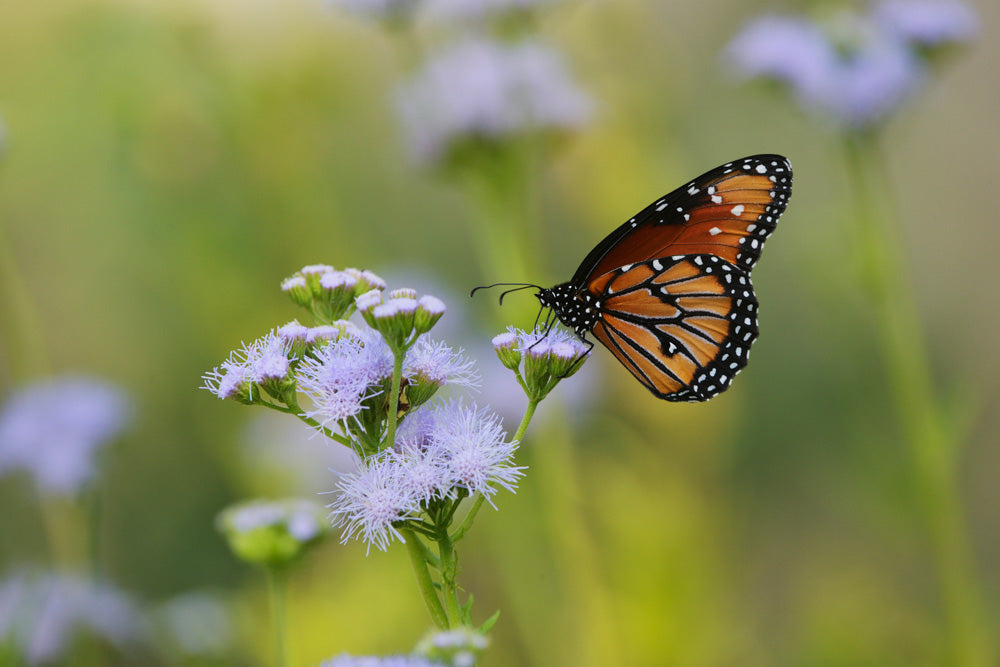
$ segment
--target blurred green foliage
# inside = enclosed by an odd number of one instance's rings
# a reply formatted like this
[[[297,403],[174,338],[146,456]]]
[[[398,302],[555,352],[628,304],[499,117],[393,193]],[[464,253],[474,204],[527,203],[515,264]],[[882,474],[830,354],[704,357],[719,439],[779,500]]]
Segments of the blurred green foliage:
[[[313,3],[52,0],[0,7],[0,113],[6,132],[0,166],[0,392],[31,378],[74,369],[121,382],[135,397],[140,418],[127,440],[109,454],[103,474],[101,548],[110,578],[150,603],[196,588],[224,589],[237,612],[243,653],[264,664],[269,654],[264,582],[230,556],[213,523],[219,509],[245,496],[312,494],[282,476],[249,472],[244,461],[250,411],[197,390],[201,376],[235,347],[296,315],[277,287],[281,278],[312,261],[369,268],[388,275],[417,271],[454,290],[484,341],[501,327],[494,300],[463,301],[469,287],[498,280],[552,281],[568,277],[591,244],[650,200],[713,165],[754,152],[784,152],[796,166],[795,196],[754,277],[763,312],[752,363],[730,392],[704,406],[658,402],[599,350],[598,410],[544,404],[519,456],[530,469],[520,491],[481,516],[461,555],[462,578],[483,614],[502,611],[483,665],[941,665],[943,623],[933,564],[911,488],[867,306],[854,281],[847,232],[847,185],[834,138],[768,93],[734,85],[717,53],[743,20],[765,4],[628,2],[571,4],[549,12],[540,31],[562,47],[599,107],[593,127],[541,162],[531,177],[540,212],[534,254],[544,260],[536,275],[488,275],[467,254],[484,216],[462,188],[407,161],[388,92],[403,70],[393,38],[373,24],[336,15]],[[991,198],[1000,171],[996,76],[998,7],[980,1],[985,33],[976,49],[946,70],[891,127],[884,140],[905,222],[901,232],[942,392],[963,407],[969,436],[959,473],[973,547],[987,601],[1000,593],[1000,492],[996,486],[998,422],[995,342],[998,228]],[[402,548],[365,557],[362,544],[331,544],[310,556],[290,584],[292,665],[311,665],[338,652],[389,653],[408,650],[428,624]],[[45,558],[45,536],[26,485],[0,481],[0,566]]]

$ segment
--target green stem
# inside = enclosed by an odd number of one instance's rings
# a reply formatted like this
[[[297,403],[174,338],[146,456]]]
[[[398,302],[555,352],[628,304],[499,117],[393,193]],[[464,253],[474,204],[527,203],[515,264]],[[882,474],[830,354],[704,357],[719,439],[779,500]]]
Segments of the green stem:
[[[268,568],[267,571],[274,638],[274,667],[284,667],[287,663],[287,627],[286,612],[287,590],[287,574],[282,570],[275,568]]]
[[[477,493],[472,506],[463,521],[450,537],[452,543],[457,542],[464,537],[469,530],[477,514],[486,499],[481,493]],[[514,436],[514,440],[519,443],[522,442],[524,435],[540,401],[536,399],[530,399],[524,415]]]
[[[45,348],[46,333],[34,305],[33,299],[18,269],[14,254],[6,242],[6,236],[0,227],[0,308],[5,314],[0,320],[3,331],[0,340],[7,342],[6,363],[11,377],[22,381],[32,376],[47,374],[50,370],[50,364]]]
[[[462,623],[461,610],[458,600],[458,588],[456,583],[457,569],[457,557],[455,553],[453,543],[447,533],[446,527],[442,527],[437,540],[439,552],[442,595],[448,622],[448,628],[460,627]]]
[[[402,368],[405,357],[406,348],[405,346],[398,350],[394,350],[394,368],[391,383],[386,441],[386,447],[391,447],[394,443],[398,417],[399,397],[401,382]]]
[[[449,622],[436,591],[428,567],[427,548],[413,531],[408,529],[400,529],[404,537],[411,563],[423,600],[434,623],[439,629],[444,630],[449,629]]]
[[[972,553],[964,523],[956,479],[959,450],[958,434],[948,427],[949,420],[936,396],[917,308],[906,275],[897,232],[891,225],[899,216],[891,207],[889,180],[873,137],[849,138],[845,144],[849,172],[855,198],[860,264],[863,279],[873,298],[879,316],[878,333],[897,416],[912,456],[912,474],[920,506],[933,547],[947,622],[951,665],[991,665],[994,649],[986,631],[985,608],[976,580]]]

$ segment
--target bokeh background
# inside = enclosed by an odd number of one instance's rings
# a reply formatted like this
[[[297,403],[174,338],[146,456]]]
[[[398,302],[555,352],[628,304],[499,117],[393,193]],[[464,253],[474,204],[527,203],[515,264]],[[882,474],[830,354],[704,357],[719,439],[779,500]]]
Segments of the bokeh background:
[[[0,298],[0,398],[37,379],[74,371],[120,384],[133,402],[131,425],[101,462],[99,544],[105,575],[147,611],[194,592],[220,601],[230,629],[218,664],[268,665],[270,652],[265,584],[260,572],[235,561],[214,526],[216,514],[230,502],[252,497],[312,496],[333,488],[338,452],[290,423],[199,391],[202,376],[238,346],[299,315],[278,287],[282,277],[315,262],[372,269],[397,286],[412,284],[447,301],[447,338],[476,355],[487,384],[479,400],[501,402],[519,390],[492,355],[487,341],[507,324],[530,326],[535,311],[530,294],[512,295],[501,310],[493,297],[468,299],[470,287],[503,279],[551,283],[567,279],[593,244],[648,202],[716,164],[761,151],[786,154],[796,169],[792,202],[754,275],[763,314],[752,361],[731,390],[704,406],[657,402],[602,350],[541,409],[518,455],[530,468],[517,495],[502,494],[461,547],[461,576],[482,619],[501,609],[483,665],[948,665],[948,626],[933,548],[884,372],[873,312],[852,268],[849,184],[837,133],[766,88],[740,84],[720,52],[742,25],[765,10],[789,9],[764,2],[582,1],[546,8],[530,30],[558,50],[594,105],[587,125],[534,155],[521,175],[531,205],[525,258],[488,267],[476,252],[494,215],[461,176],[412,159],[391,93],[425,51],[453,37],[422,24],[414,33],[307,1],[46,0],[0,7]],[[1000,5],[979,0],[980,38],[948,62],[887,126],[881,137],[893,186],[902,221],[898,234],[928,348],[938,398],[956,405],[964,434],[956,474],[974,581],[987,612],[980,631],[991,636],[1000,617],[1000,426],[997,337],[1000,228],[995,197],[1000,171]],[[291,665],[314,665],[337,653],[383,654],[407,651],[429,626],[402,548],[365,555],[364,545],[331,541],[307,557],[290,583]],[[0,480],[0,571],[50,562],[50,526],[28,479],[12,474]],[[217,664],[144,647],[100,654],[112,664]],[[520,415],[508,407],[511,432]]]

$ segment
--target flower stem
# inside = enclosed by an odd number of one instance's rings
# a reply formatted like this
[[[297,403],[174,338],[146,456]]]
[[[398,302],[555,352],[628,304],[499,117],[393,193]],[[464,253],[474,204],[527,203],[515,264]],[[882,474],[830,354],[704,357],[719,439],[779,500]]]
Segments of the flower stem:
[[[418,536],[411,530],[405,528],[400,530],[404,537],[413,570],[425,604],[435,625],[442,630],[448,629],[449,625],[448,619],[437,593],[428,569],[428,560],[425,553],[427,549]]]
[[[287,627],[286,612],[287,590],[287,575],[283,570],[276,568],[268,568],[267,571],[274,638],[274,667],[284,667],[287,663]]]
[[[395,433],[398,419],[399,397],[401,382],[402,368],[406,352],[406,346],[393,350],[394,354],[394,365],[391,383],[386,441],[386,447],[392,447],[395,441]]]
[[[911,474],[934,552],[947,623],[952,665],[984,665],[993,664],[993,646],[986,629],[985,608],[976,579],[971,549],[963,519],[956,478],[960,449],[959,434],[951,427],[944,406],[936,400],[928,356],[921,334],[921,325],[892,222],[899,217],[888,203],[889,180],[873,137],[849,138],[845,143],[847,162],[855,199],[861,275],[877,307],[880,342],[897,415],[911,455]]]
[[[448,535],[446,525],[440,529],[437,540],[439,551],[442,594],[449,628],[454,628],[462,626],[461,610],[458,600],[458,588],[456,583],[457,569],[457,558],[452,541]]]

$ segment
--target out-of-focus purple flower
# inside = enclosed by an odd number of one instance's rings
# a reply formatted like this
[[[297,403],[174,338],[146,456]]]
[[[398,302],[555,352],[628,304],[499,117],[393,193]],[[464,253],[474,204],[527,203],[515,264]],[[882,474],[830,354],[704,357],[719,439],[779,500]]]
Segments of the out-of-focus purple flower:
[[[71,376],[39,382],[14,394],[0,410],[0,475],[23,469],[33,476],[42,492],[54,494],[72,494],[95,476],[95,457],[100,448],[116,438],[127,424],[131,409],[128,399],[120,389],[106,381],[84,376]]]
[[[224,601],[217,595],[207,592],[188,592],[172,598],[155,609],[152,615],[153,627],[163,649],[172,659],[172,664],[178,664],[194,658],[221,660],[227,657],[235,642],[235,633],[229,612]]]
[[[235,555],[244,561],[274,567],[285,566],[299,558],[306,550],[320,541],[328,527],[324,520],[322,508],[310,501],[292,499],[279,501],[265,500],[250,500],[227,508],[218,516],[217,525],[226,538]]]
[[[500,17],[511,14],[517,14],[553,6],[567,0],[426,0],[425,14],[433,19],[451,20],[482,21],[489,18]]]
[[[725,64],[744,77],[769,79],[782,83],[804,108],[818,113],[846,128],[862,129],[874,126],[886,120],[926,79],[926,64],[922,56],[928,47],[971,39],[975,31],[975,18],[964,5],[936,0],[888,0],[875,8],[871,14],[842,12],[821,23],[799,17],[765,16],[750,23],[730,43],[724,51]]]
[[[345,654],[323,662],[319,667],[447,667],[445,663],[435,662],[419,656],[353,656]]]
[[[0,584],[0,638],[10,642],[29,665],[51,664],[61,658],[78,631],[83,631],[96,636],[119,648],[124,648],[144,637],[138,608],[130,598],[110,585],[96,583],[74,575],[62,574],[39,574],[19,573]]]
[[[443,662],[454,667],[474,667],[478,660],[479,655],[489,646],[489,639],[475,630],[467,627],[431,633],[419,642],[415,652],[420,655]]]
[[[471,139],[499,141],[524,133],[552,130],[561,131],[577,129],[589,119],[591,108],[590,100],[577,87],[555,51],[530,41],[509,45],[482,40],[468,39],[439,54],[397,91],[397,106],[414,155],[420,160],[433,161],[443,157],[456,143]]]
[[[886,30],[905,40],[926,47],[933,47],[972,41],[978,35],[979,29],[977,16],[971,8],[963,3],[952,0],[885,0],[874,7],[873,14],[877,22]]]
[[[411,17],[416,9],[420,4],[422,0],[326,0],[326,5],[331,8],[345,11],[368,18],[389,21],[405,20]]]

